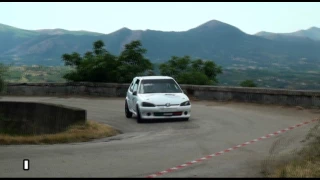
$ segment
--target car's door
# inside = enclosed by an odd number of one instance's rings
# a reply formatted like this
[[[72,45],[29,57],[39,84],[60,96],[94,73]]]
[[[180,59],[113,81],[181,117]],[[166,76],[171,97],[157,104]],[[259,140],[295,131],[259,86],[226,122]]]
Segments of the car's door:
[[[137,99],[137,94],[135,95],[132,94],[131,104],[131,108],[137,112],[136,109],[136,105],[138,98]],[[141,80],[137,79],[133,86],[132,91],[132,93],[139,91],[138,90],[139,85],[140,81]]]
[[[131,83],[127,93],[127,101],[128,107],[131,111],[132,109],[132,98],[133,94],[132,96],[133,91],[133,87],[135,83],[136,79],[133,79],[132,83]]]

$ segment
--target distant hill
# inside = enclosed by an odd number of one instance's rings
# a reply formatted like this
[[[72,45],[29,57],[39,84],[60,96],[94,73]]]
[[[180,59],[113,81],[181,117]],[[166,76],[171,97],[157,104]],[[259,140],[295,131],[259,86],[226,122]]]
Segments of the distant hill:
[[[295,32],[289,33],[274,33],[262,31],[256,34],[258,36],[264,37],[268,39],[277,40],[313,40],[320,41],[320,28],[314,27],[312,27],[306,30],[300,30]]]
[[[83,31],[71,31],[63,29],[43,29],[41,30],[36,30],[36,32],[38,32],[42,34],[49,35],[61,35],[65,34],[82,35],[102,35],[102,33],[93,32],[87,31],[81,30]]]
[[[65,53],[77,52],[84,53],[92,48],[92,42],[100,39],[104,41],[108,50],[116,55],[120,53],[124,45],[133,40],[141,40],[144,47],[148,50],[147,57],[153,62],[157,63],[167,61],[170,57],[174,55],[178,56],[189,55],[195,58],[212,59],[220,65],[238,68],[244,67],[263,68],[273,67],[292,68],[301,68],[302,66],[315,67],[319,66],[320,58],[320,42],[316,39],[319,28],[312,28],[308,30],[304,30],[288,35],[274,34],[263,32],[253,35],[246,34],[236,27],[216,20],[212,20],[187,31],[179,32],[168,32],[152,30],[131,30],[127,28],[123,28],[109,34],[105,34],[83,31],[70,31],[61,29],[29,31],[0,24],[0,61],[8,64],[13,63],[17,65],[25,64],[30,65],[34,64],[43,65],[63,65],[61,59],[61,55]]]
[[[315,40],[320,40],[320,28],[314,27],[312,27],[306,30],[301,30],[293,33],[293,35],[297,36],[301,36],[308,37]]]

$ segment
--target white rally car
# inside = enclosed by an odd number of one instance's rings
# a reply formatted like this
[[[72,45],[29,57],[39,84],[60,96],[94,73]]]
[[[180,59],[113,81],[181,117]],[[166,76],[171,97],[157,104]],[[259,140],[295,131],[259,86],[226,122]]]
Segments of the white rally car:
[[[164,119],[177,118],[187,120],[189,119],[191,110],[191,105],[189,99],[178,84],[172,77],[164,76],[143,76],[139,77],[135,77],[129,87],[127,93],[125,101],[125,114],[127,118],[131,118],[133,114],[137,116],[137,122],[140,123],[144,120],[149,119]]]

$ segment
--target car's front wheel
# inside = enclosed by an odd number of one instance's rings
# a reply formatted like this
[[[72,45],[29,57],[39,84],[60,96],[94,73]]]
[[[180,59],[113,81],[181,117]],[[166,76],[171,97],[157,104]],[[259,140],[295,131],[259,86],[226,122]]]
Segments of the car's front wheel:
[[[125,114],[127,118],[131,118],[133,114],[132,113],[131,111],[130,113],[128,106],[127,101],[125,101]]]
[[[139,106],[138,105],[136,106],[137,112],[137,122],[139,123],[143,123],[143,120],[140,113]]]

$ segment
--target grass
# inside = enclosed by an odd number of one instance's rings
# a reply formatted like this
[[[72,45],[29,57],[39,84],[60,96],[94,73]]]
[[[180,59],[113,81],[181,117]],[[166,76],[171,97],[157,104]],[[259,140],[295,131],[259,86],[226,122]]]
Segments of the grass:
[[[28,135],[24,136],[20,135],[16,135],[14,136],[6,134],[0,134],[0,145],[19,144],[54,144],[63,143],[80,142],[84,142],[99,138],[108,137],[113,136],[118,134],[120,132],[107,125],[102,124],[92,121],[88,121],[82,125],[74,125],[69,128],[64,132],[59,133],[55,134],[35,135]]]
[[[320,177],[320,160],[318,159],[317,161],[307,160],[294,161],[278,169],[277,170],[273,175],[272,175],[268,177],[277,178],[283,178],[313,178]]]
[[[285,164],[276,167],[273,173],[266,175],[267,177],[274,178],[280,178],[313,178],[320,177],[320,126],[320,122],[313,128],[312,128],[306,138],[310,142],[303,149],[298,152],[298,157],[292,160]]]
[[[6,74],[4,78],[6,82],[27,83],[35,83],[56,82],[67,82],[65,81],[67,80],[63,79],[63,75],[71,70],[73,68],[61,66],[63,67],[34,66],[36,67],[28,66],[9,66]]]

